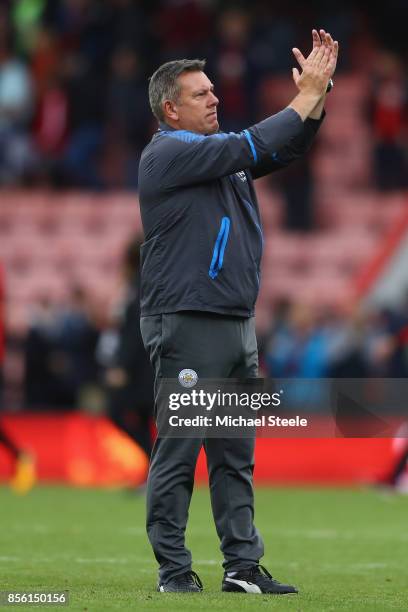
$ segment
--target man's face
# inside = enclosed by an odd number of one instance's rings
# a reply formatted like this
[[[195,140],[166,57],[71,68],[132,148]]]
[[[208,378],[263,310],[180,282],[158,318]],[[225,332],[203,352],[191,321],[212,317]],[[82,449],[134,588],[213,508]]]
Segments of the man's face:
[[[217,106],[219,101],[214,94],[214,87],[204,72],[198,71],[192,72],[184,72],[178,77],[178,81],[180,88],[180,95],[178,100],[174,103],[166,102],[164,107],[166,115],[166,121],[173,127],[190,131],[201,134],[214,134],[219,130],[219,126],[217,116]]]

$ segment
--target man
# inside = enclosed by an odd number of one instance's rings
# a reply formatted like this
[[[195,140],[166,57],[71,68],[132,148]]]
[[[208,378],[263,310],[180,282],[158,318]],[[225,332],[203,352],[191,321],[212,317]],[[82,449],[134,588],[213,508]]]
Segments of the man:
[[[150,103],[160,128],[142,154],[140,165],[140,202],[145,241],[141,248],[141,329],[144,343],[155,371],[155,394],[162,378],[177,378],[183,368],[193,369],[200,378],[252,378],[257,376],[258,358],[253,314],[259,287],[259,274],[263,237],[253,180],[286,165],[307,150],[322,120],[325,94],[336,65],[338,45],[327,32],[313,30],[313,51],[306,60],[298,49],[293,50],[302,70],[293,69],[293,78],[299,93],[284,110],[239,133],[220,134],[217,118],[217,100],[211,82],[203,71],[205,61],[182,60],[165,63],[151,77],[149,88]],[[203,585],[193,570],[191,555],[185,546],[185,532],[194,479],[194,469],[201,446],[206,450],[209,475],[212,509],[224,559],[224,577],[221,590],[251,593],[297,593],[295,587],[278,583],[259,563],[263,550],[263,542],[253,523],[253,489],[252,484],[254,439],[176,439],[164,437],[156,440],[152,454],[147,491],[147,530],[156,558],[160,565],[158,590],[162,592],[200,592]]]

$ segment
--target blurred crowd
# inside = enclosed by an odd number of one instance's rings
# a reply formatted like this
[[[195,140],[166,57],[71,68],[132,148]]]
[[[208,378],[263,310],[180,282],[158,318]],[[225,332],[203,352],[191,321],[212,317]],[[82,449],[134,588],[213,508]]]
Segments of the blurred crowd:
[[[342,43],[338,70],[370,73],[372,86],[368,93],[366,119],[372,127],[375,176],[379,190],[407,188],[407,73],[406,0],[389,0],[386,6],[366,7],[364,2],[341,1],[285,4],[261,0],[249,2],[206,0],[2,0],[0,7],[0,185],[93,189],[137,189],[139,155],[156,126],[148,105],[148,78],[162,62],[181,57],[205,57],[220,100],[221,125],[224,130],[239,130],[264,116],[262,85],[270,76],[289,75],[294,64],[290,50],[295,45],[307,52],[311,44],[310,28],[324,26]],[[126,326],[137,320],[137,274],[125,272],[127,286],[120,316],[109,321],[95,308],[84,286],[73,286],[69,302],[59,307],[44,296],[33,310],[25,348],[24,404],[28,406],[77,406],[98,400],[98,389],[103,388],[112,413],[129,401],[120,393],[134,393],[128,372],[138,370],[142,382],[150,377],[141,362],[139,337],[133,349],[122,342],[139,334]],[[270,376],[405,376],[408,368],[405,346],[408,339],[407,303],[400,311],[313,310],[281,301],[271,312],[272,327],[260,341],[263,373]],[[308,216],[312,179],[309,159],[303,160],[280,179],[289,201],[302,199],[301,213]],[[296,206],[296,223],[307,228],[312,222],[299,218],[300,209]],[[147,414],[152,399],[145,399]]]
[[[23,342],[24,363],[23,404],[27,409],[36,410],[50,409],[61,410],[80,408],[97,412],[104,411],[120,429],[126,431],[149,455],[151,448],[150,421],[153,411],[153,374],[142,340],[139,323],[140,317],[139,292],[139,259],[140,239],[133,239],[124,251],[122,270],[122,296],[110,307],[103,306],[81,285],[72,286],[69,299],[60,305],[44,296],[33,306],[27,333]]]
[[[70,301],[62,306],[49,303],[45,298],[38,303],[33,313],[24,345],[25,363],[24,405],[30,409],[85,407],[98,409],[105,408],[124,429],[132,429],[136,406],[140,418],[147,418],[152,409],[152,375],[142,343],[139,326],[138,272],[133,263],[138,261],[138,241],[129,244],[125,261],[125,289],[122,299],[110,316],[103,315],[83,288],[73,287]],[[397,309],[381,309],[352,305],[314,308],[285,300],[279,301],[271,312],[272,325],[266,333],[258,336],[261,376],[275,378],[406,378],[408,373],[408,295],[406,302]]]
[[[406,152],[401,144],[401,130],[406,121],[406,85],[403,67],[407,51],[405,31],[406,4],[404,0],[391,0],[382,8],[374,6],[368,11],[361,2],[299,3],[284,4],[258,0],[251,2],[232,2],[209,0],[2,0],[0,8],[0,185],[30,184],[65,188],[70,186],[99,190],[113,188],[136,189],[139,154],[156,127],[148,105],[147,93],[148,77],[161,62],[182,57],[205,57],[220,100],[220,114],[224,131],[241,129],[263,115],[262,101],[258,93],[266,77],[289,73],[294,64],[290,50],[295,45],[305,50],[310,48],[311,27],[326,27],[341,43],[339,70],[368,70],[373,73],[373,92],[369,115],[378,144],[376,155],[379,188],[401,187],[405,179]],[[381,63],[382,69],[375,71],[376,52],[387,47],[392,59]],[[392,177],[384,168],[392,166]]]
[[[404,304],[395,309],[387,308],[383,309],[364,307],[351,304],[335,307],[313,308],[299,304],[292,304],[285,300],[280,301],[275,308],[273,316],[273,323],[269,331],[260,341],[261,362],[264,375],[281,378],[362,378],[366,377],[403,378],[408,375],[408,298]]]
[[[19,354],[23,356],[22,378],[18,380],[19,396],[18,407],[33,411],[76,409],[105,414],[149,454],[151,450],[153,413],[153,375],[142,341],[139,324],[139,257],[141,240],[139,236],[131,240],[124,252],[122,271],[122,290],[119,297],[110,305],[97,302],[94,295],[79,283],[71,287],[69,299],[60,304],[44,295],[32,306],[26,335],[19,340]],[[335,306],[313,307],[283,299],[274,304],[270,312],[271,327],[258,335],[261,377],[266,378],[404,378],[408,376],[408,293],[405,300],[398,308],[380,308],[350,302]],[[0,410],[2,401],[1,375],[4,358],[4,318],[0,318]],[[7,401],[9,406],[12,381],[8,380]]]

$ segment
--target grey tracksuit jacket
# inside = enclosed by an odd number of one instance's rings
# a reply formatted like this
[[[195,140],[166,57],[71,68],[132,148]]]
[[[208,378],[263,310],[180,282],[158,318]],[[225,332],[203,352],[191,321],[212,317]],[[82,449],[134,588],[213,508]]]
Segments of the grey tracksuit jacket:
[[[307,151],[323,119],[302,121],[299,115],[291,108],[286,109],[238,133],[219,133],[206,136],[183,130],[175,130],[163,123],[142,153],[139,172],[139,197],[145,241],[141,248],[141,316],[189,310],[204,311],[246,317],[253,316],[260,283],[260,267],[263,245],[262,227],[253,180],[283,167]]]

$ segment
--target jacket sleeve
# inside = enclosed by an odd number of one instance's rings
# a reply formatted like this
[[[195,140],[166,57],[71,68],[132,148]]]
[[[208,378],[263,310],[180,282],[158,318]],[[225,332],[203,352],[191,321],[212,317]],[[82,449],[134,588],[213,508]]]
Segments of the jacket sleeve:
[[[303,132],[303,123],[299,115],[291,107],[286,109],[239,133],[217,134],[205,136],[182,130],[160,132],[145,166],[145,170],[152,180],[157,181],[161,188],[168,189],[209,181],[253,167],[270,152],[279,150],[290,143],[293,138],[300,137]]]
[[[283,168],[306,153],[307,153],[311,146],[315,136],[325,116],[324,110],[322,116],[319,120],[307,119],[303,124],[303,128],[302,133],[292,138],[291,142],[279,149],[270,152],[261,159],[258,164],[250,168],[250,171],[253,179],[256,179]]]

